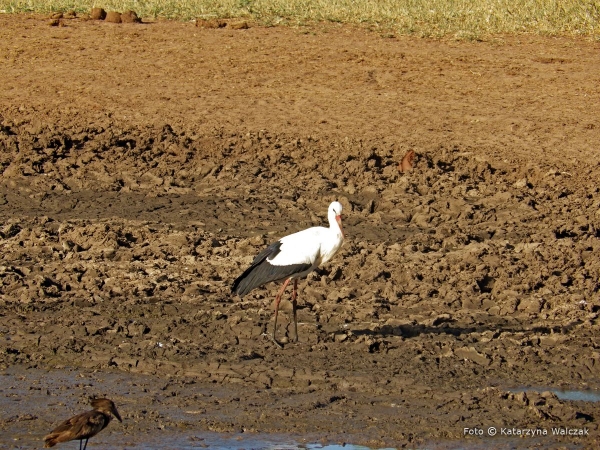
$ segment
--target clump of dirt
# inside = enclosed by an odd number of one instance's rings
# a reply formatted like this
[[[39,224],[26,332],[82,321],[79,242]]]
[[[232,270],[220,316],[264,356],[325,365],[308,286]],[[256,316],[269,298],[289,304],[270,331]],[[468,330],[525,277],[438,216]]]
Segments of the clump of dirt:
[[[122,22],[121,13],[114,11],[108,11],[104,20],[107,22],[114,23],[120,23]]]
[[[89,17],[93,20],[103,20],[107,22],[114,23],[140,23],[143,21],[138,16],[136,12],[132,10],[127,10],[122,13],[115,11],[111,11],[107,12],[102,8],[94,7],[91,11]]]
[[[223,28],[227,26],[227,21],[226,21],[222,19],[205,19],[197,18],[195,21],[195,25],[196,27],[205,28]]]
[[[103,20],[105,19],[107,15],[106,11],[102,8],[94,7],[96,8],[92,8],[90,16],[92,20]]]
[[[141,23],[141,19],[138,16],[136,12],[131,10],[127,10],[121,14],[121,19],[122,23]]]
[[[326,441],[342,440],[376,446],[420,445],[432,440],[465,440],[464,427],[584,427],[597,439],[598,404],[563,401],[548,393],[514,394],[508,388],[522,386],[597,388],[598,343],[600,220],[597,181],[600,169],[586,145],[597,133],[585,95],[558,119],[554,97],[545,95],[544,83],[560,83],[534,65],[511,67],[523,90],[534,94],[541,106],[514,109],[516,115],[495,120],[496,109],[465,94],[461,100],[418,78],[402,78],[437,63],[448,81],[484,73],[489,101],[504,102],[505,61],[516,58],[515,51],[562,55],[568,51],[549,40],[518,45],[411,42],[411,48],[356,30],[318,29],[312,37],[286,30],[250,28],[245,36],[208,29],[200,31],[205,49],[192,46],[194,24],[158,23],[142,30],[116,31],[136,40],[138,32],[157,45],[168,36],[197,51],[198,71],[212,76],[186,78],[178,51],[132,44],[141,64],[119,66],[118,81],[134,96],[139,78],[153,79],[137,109],[117,100],[115,89],[83,69],[67,91],[49,75],[48,90],[19,96],[28,80],[13,76],[34,51],[46,56],[41,46],[34,49],[9,36],[4,75],[7,88],[0,115],[0,330],[3,340],[0,362],[3,367],[44,369],[69,366],[88,371],[152,376],[168,385],[174,396],[155,396],[157,404],[203,410],[197,421],[174,419],[172,423],[205,430],[314,433]],[[278,350],[263,334],[271,331],[274,284],[257,289],[242,300],[230,294],[231,283],[265,245],[283,235],[326,222],[326,206],[335,198],[343,203],[346,242],[335,259],[300,283],[299,342]],[[445,95],[457,110],[466,101],[470,107],[439,120],[439,107],[418,120],[399,121],[389,136],[360,118],[386,124],[391,111],[383,99],[409,88],[414,109]],[[298,64],[302,72],[250,64],[248,41],[293,59],[281,49],[317,52],[315,58]],[[94,41],[94,55],[113,47],[116,38],[90,23],[74,21],[51,53],[62,56],[62,46]],[[336,113],[349,93],[339,89],[359,71],[371,109],[343,118]],[[260,106],[265,94],[294,96],[295,108]],[[75,88],[81,94],[66,112],[52,108],[56,94],[67,100]],[[277,336],[290,335],[290,304],[284,302]],[[527,152],[532,140],[554,143],[560,150]],[[239,89],[225,94],[220,86],[243,70]],[[319,81],[322,73],[340,80],[326,88],[320,82],[305,86],[306,74]],[[199,388],[220,396],[219,402],[205,402],[191,396]],[[581,77],[578,90],[597,93],[598,84]],[[440,64],[430,52],[440,47],[454,58]],[[232,44],[229,66],[213,50]],[[149,399],[141,393],[127,398],[133,410]],[[398,170],[404,155],[415,152],[411,170]],[[43,434],[48,424],[30,420],[27,429]],[[494,64],[481,59],[481,46],[497,54]],[[561,443],[587,445],[592,440],[563,436]],[[312,103],[307,94],[318,91],[328,104]],[[405,57],[390,61],[390,51],[401,45]],[[189,92],[196,92],[206,100],[191,107]],[[344,61],[328,51],[331,47],[347,49]],[[349,38],[363,43],[360,51],[344,46]],[[537,109],[551,111],[544,123],[536,121]],[[17,18],[0,17],[5,25],[22,26]],[[114,59],[98,62],[109,73]],[[30,33],[56,33],[44,25]],[[143,417],[148,423],[161,424],[161,417]],[[55,67],[56,61],[48,56],[45,68]],[[148,112],[165,111],[158,118]]]
[[[234,30],[244,30],[250,28],[250,24],[244,20],[236,20],[214,19],[207,19],[197,18],[195,21],[195,26],[200,28],[213,29],[217,29],[226,28]]]

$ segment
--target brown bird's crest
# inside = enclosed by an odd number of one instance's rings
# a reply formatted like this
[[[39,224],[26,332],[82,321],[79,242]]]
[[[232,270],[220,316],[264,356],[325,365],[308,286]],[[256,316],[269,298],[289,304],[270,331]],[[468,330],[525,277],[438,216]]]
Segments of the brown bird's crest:
[[[80,440],[80,450],[81,450],[83,440],[85,440],[84,450],[86,449],[89,438],[92,437],[104,429],[110,423],[113,414],[122,423],[122,419],[117,410],[115,405],[111,400],[104,398],[97,399],[93,398],[90,402],[94,409],[74,416],[58,425],[51,433],[44,437],[45,444],[45,448],[52,447],[58,443],[74,440]]]

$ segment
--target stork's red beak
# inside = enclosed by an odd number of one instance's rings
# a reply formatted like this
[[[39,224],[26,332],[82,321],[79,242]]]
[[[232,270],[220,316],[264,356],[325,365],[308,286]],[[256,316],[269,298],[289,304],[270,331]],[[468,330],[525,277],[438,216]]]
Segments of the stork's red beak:
[[[342,215],[336,215],[336,217],[335,217],[338,224],[343,238],[344,238],[344,234],[342,225],[341,216]]]

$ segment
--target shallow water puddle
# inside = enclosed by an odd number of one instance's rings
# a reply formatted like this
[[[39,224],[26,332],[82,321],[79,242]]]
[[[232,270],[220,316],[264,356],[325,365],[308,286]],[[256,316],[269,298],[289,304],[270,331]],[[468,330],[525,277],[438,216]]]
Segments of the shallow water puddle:
[[[511,389],[508,391],[515,393],[526,392],[536,392],[540,393],[545,392],[551,392],[560,400],[571,401],[600,402],[600,392],[591,390],[562,390],[554,388],[542,387],[522,387],[524,388]]]
[[[291,442],[279,441],[268,436],[259,436],[253,437],[245,437],[239,440],[232,438],[224,438],[216,436],[201,438],[203,443],[193,442],[183,437],[174,437],[170,439],[163,439],[159,442],[149,443],[138,443],[135,448],[146,450],[162,450],[166,448],[174,448],[186,450],[191,449],[208,448],[218,450],[290,450],[318,450],[375,450],[368,447],[351,445],[350,444],[342,445],[300,444]],[[379,449],[382,450],[395,450],[393,449]]]
[[[581,401],[592,402],[596,402],[600,401],[600,393],[593,391],[564,390],[564,391],[551,389],[550,391],[556,395],[560,400]]]
[[[87,400],[88,395],[100,395],[114,399],[124,420],[122,424],[114,420],[105,431],[89,440],[88,448],[140,449],[145,450],[188,449],[235,450],[251,449],[280,450],[316,449],[329,450],[375,450],[368,447],[346,444],[301,443],[302,437],[261,433],[222,433],[190,430],[189,423],[184,420],[191,412],[182,410],[166,402],[160,405],[160,416],[166,425],[143,419],[136,415],[139,409],[157,410],[156,405],[152,406],[147,387],[149,383],[156,383],[156,379],[144,376],[121,373],[85,373],[69,369],[53,370],[25,369],[10,368],[0,373],[0,428],[6,448],[19,449],[41,448],[43,436],[61,421],[78,412],[90,409]],[[78,443],[72,443],[73,448],[77,448]],[[138,397],[137,402],[132,400],[133,396]],[[137,411],[132,407],[137,404]]]
[[[165,430],[161,433],[138,434],[134,437],[120,435],[116,427],[111,433],[104,432],[90,440],[88,448],[102,448],[156,450],[174,449],[183,450],[200,449],[223,450],[341,450],[375,450],[368,447],[348,444],[341,445],[305,444],[298,443],[286,437],[274,436],[264,434],[227,436],[227,432],[223,434],[209,432],[190,434],[181,433],[176,430]],[[20,433],[11,437],[13,445],[8,448],[21,449],[42,446],[42,434],[36,436]],[[382,450],[395,450],[393,449],[378,449]]]

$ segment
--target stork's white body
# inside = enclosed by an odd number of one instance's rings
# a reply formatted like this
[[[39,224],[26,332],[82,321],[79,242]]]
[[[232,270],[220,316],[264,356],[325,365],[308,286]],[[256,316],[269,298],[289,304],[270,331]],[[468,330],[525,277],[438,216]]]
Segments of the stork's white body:
[[[318,267],[332,259],[343,243],[343,237],[340,228],[313,227],[284,237],[279,240],[281,244],[279,253],[271,259],[267,258],[270,265],[277,266],[291,266],[301,264],[311,266],[307,269],[291,276],[292,279],[303,278]]]

